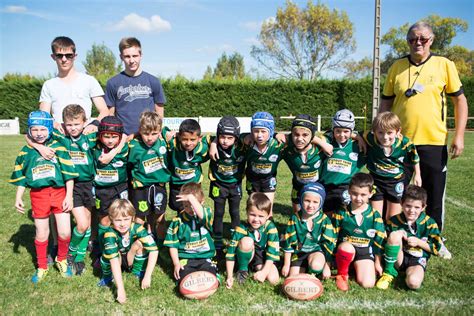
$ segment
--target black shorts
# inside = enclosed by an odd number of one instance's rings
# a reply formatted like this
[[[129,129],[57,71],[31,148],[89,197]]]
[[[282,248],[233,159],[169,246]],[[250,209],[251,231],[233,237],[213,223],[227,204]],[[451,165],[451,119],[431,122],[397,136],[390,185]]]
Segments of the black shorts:
[[[87,181],[85,182],[76,182],[74,183],[73,194],[73,206],[74,208],[79,207],[85,207],[91,211],[94,206],[94,201],[93,188],[92,181]]]
[[[290,266],[293,267],[295,266],[307,269],[308,267],[308,260],[309,256],[313,253],[298,253],[293,253],[291,257],[291,261]],[[314,253],[319,252],[323,253],[321,252],[323,251],[315,251]]]
[[[130,196],[131,201],[136,210],[136,217],[143,219],[150,214],[150,211],[157,215],[165,214],[167,203],[167,193],[165,185],[166,184],[162,183],[144,187],[132,189]]]
[[[179,195],[182,185],[174,185],[170,184],[169,197],[168,204],[171,209],[177,212],[179,212],[183,210],[182,203],[176,201],[177,197],[177,195]]]
[[[224,201],[227,199],[236,198],[242,199],[242,195],[241,182],[235,183],[223,183],[216,181],[211,181],[209,191],[209,197],[215,201],[221,200]]]
[[[251,180],[247,178],[246,185],[246,189],[248,194],[255,192],[271,193],[276,191],[277,182],[276,177],[267,177],[269,178]]]
[[[422,257],[416,257],[404,251],[403,254],[403,259],[402,263],[399,268],[399,271],[404,271],[408,268],[414,266],[420,265],[425,271],[427,267],[428,258]]]
[[[404,190],[404,177],[397,179],[385,178],[371,174],[374,180],[374,183],[376,190],[375,194],[371,198],[372,201],[379,201],[385,199],[393,203],[400,203]]]
[[[187,275],[193,272],[200,271],[206,271],[212,273],[212,274],[217,275],[218,272],[217,265],[209,259],[180,259],[180,264],[184,261],[186,262],[185,263],[182,270],[180,270],[180,278],[181,280]]]
[[[122,199],[128,199],[127,183],[122,183],[113,187],[97,188],[96,186],[95,190],[96,200],[95,198],[97,213],[102,216],[108,215],[108,209],[113,202],[117,199],[121,198]]]
[[[367,247],[358,247],[354,246],[356,253],[355,251],[355,256],[353,261],[366,260],[370,260],[375,261],[375,257],[371,246]]]
[[[350,203],[350,198],[348,190],[349,186],[348,184],[334,185],[330,184],[328,185],[324,185],[326,193],[326,197],[323,206],[323,212],[334,212]]]
[[[133,267],[128,264],[127,253],[120,253],[121,257],[121,268],[123,272],[131,272],[132,268]]]

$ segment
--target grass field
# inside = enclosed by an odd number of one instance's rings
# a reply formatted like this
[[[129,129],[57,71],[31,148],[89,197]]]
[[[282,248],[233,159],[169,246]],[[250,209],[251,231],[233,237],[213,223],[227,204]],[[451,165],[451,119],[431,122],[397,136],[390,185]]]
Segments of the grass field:
[[[364,290],[352,282],[349,293],[338,292],[332,279],[324,282],[325,292],[318,300],[307,302],[295,302],[287,299],[280,293],[280,288],[248,281],[244,286],[235,285],[233,291],[221,287],[216,294],[204,301],[187,301],[177,295],[170,271],[170,263],[166,250],[160,254],[159,263],[153,274],[152,288],[145,291],[140,290],[137,280],[129,274],[124,277],[128,300],[124,306],[114,302],[114,294],[111,290],[97,287],[98,275],[94,275],[87,257],[88,269],[85,276],[63,279],[56,270],[51,270],[45,281],[35,286],[30,282],[34,269],[34,246],[33,241],[35,230],[31,217],[17,213],[14,208],[15,187],[7,183],[14,165],[14,160],[24,142],[23,136],[0,136],[0,171],[1,175],[0,190],[3,196],[0,201],[0,210],[2,217],[0,224],[0,315],[21,314],[149,314],[246,314],[264,313],[281,314],[373,314],[381,312],[392,314],[439,314],[474,315],[474,298],[473,238],[471,234],[474,220],[474,170],[472,163],[474,156],[474,133],[469,131],[466,135],[466,147],[463,156],[449,163],[448,187],[446,201],[447,216],[444,235],[447,239],[447,245],[454,257],[450,262],[435,257],[429,261],[426,279],[419,291],[406,290],[403,281],[396,283],[395,288],[384,291],[373,289]],[[279,183],[275,208],[275,221],[280,227],[286,222],[291,209],[289,198],[291,187],[291,176],[283,162],[278,177]],[[207,195],[208,184],[206,180],[204,187]],[[24,201],[29,203],[27,193]],[[229,223],[228,214],[224,222]],[[169,220],[173,212],[168,212]],[[246,215],[241,211],[243,220]]]

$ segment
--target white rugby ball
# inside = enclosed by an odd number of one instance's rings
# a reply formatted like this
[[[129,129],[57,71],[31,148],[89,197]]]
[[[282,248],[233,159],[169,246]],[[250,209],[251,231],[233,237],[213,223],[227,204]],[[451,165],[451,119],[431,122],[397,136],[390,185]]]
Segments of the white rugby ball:
[[[283,283],[283,290],[286,295],[291,299],[296,300],[306,301],[313,300],[317,298],[322,295],[324,290],[322,284],[319,279],[312,275],[308,274],[299,274],[297,275],[291,276],[285,279]]]
[[[205,271],[197,271],[191,273],[187,275],[180,281],[179,288],[180,293],[186,298],[191,299],[198,299],[198,300],[207,298],[216,292],[219,285],[219,281],[215,275],[209,272]]]

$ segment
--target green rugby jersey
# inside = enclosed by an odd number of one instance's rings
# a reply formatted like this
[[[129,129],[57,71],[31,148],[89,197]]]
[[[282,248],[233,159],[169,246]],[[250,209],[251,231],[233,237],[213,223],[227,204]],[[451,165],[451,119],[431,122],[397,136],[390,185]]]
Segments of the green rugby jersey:
[[[386,236],[384,222],[378,212],[368,205],[366,210],[361,213],[363,219],[361,224],[359,225],[356,220],[356,216],[351,211],[351,204],[345,207],[340,209],[333,214],[333,223],[336,234],[337,234],[339,243],[345,241],[350,243],[356,247],[372,247],[374,255],[382,255],[384,242]]]
[[[107,227],[107,228],[103,236],[103,242],[104,248],[102,256],[108,261],[119,256],[119,255],[128,253],[133,243],[137,240],[139,240],[143,246],[144,250],[148,253],[158,251],[158,248],[153,238],[147,231],[143,226],[133,222],[128,232],[125,236],[123,235],[112,227]]]
[[[255,249],[258,250],[264,250],[266,254],[265,259],[276,262],[280,260],[279,251],[279,238],[278,231],[273,221],[267,220],[268,221],[256,231],[247,223],[241,224],[237,226],[233,234],[229,245],[227,249],[226,260],[235,261],[235,253],[240,240],[245,237],[250,237],[254,241]]]
[[[204,207],[203,210],[203,218],[202,220],[183,211],[178,216],[173,219],[168,228],[164,242],[164,246],[171,248],[177,248],[179,257],[181,259],[210,259],[214,257],[215,253],[215,249],[214,242],[211,235],[213,220],[213,215],[210,208]]]
[[[131,170],[133,188],[138,188],[159,183],[165,183],[170,181],[171,174],[168,168],[168,153],[166,141],[160,138],[150,148],[139,138],[130,141],[129,146],[128,163]]]
[[[31,188],[37,188],[56,187],[54,188],[64,187],[66,181],[77,178],[79,175],[75,170],[74,164],[71,160],[67,149],[58,142],[50,138],[44,145],[55,150],[55,155],[51,160],[47,160],[42,157],[37,150],[29,146],[24,146],[16,158],[14,170],[9,181],[13,185]]]
[[[359,148],[357,143],[350,138],[344,145],[340,145],[333,136],[332,130],[324,135],[327,142],[333,145],[333,154],[330,158],[323,153],[323,161],[321,169],[321,183],[328,185],[332,184],[337,186],[340,185],[349,184],[352,177],[362,169],[366,162],[366,156],[362,153],[359,152]]]
[[[367,169],[372,173],[378,176],[387,178],[400,179],[404,174],[404,162],[407,161],[414,165],[415,165],[420,161],[415,146],[407,137],[403,136],[400,138],[396,139],[392,147],[392,153],[388,156],[384,153],[384,149],[380,146],[379,146],[375,136],[371,131],[367,131],[364,135],[364,138],[368,145],[367,156]]]
[[[171,184],[177,185],[181,185],[192,182],[200,183],[202,180],[202,169],[201,164],[209,160],[208,150],[210,141],[210,136],[207,135],[202,137],[202,138],[192,152],[187,152],[183,150],[176,135],[168,142],[168,146],[170,153],[170,160]]]
[[[407,233],[407,237],[416,237],[428,243],[432,254],[437,255],[442,246],[442,240],[440,236],[440,232],[436,223],[436,222],[423,211],[413,225],[411,228],[406,221],[406,219],[403,213],[394,216],[389,219],[386,226],[388,235],[389,234],[394,231],[403,230]],[[408,247],[405,242],[403,246],[403,251],[413,256],[428,258],[430,257],[430,253],[419,247]]]
[[[286,144],[279,144],[277,140],[272,137],[267,144],[267,146],[263,152],[260,152],[255,145],[248,149],[246,155],[247,166],[246,169],[246,175],[249,181],[251,181],[268,178],[276,176],[279,162],[282,158],[282,151]],[[245,138],[246,134],[242,134],[241,139]]]
[[[301,218],[301,210],[297,213],[292,215],[287,224],[282,247],[285,252],[300,253],[311,253],[321,251],[325,254],[327,260],[331,259],[336,243],[336,239],[337,237],[330,219],[321,211],[312,219],[313,225],[312,231],[309,231],[305,220]]]
[[[288,146],[283,150],[282,155],[283,160],[285,161],[293,175],[292,180],[293,188],[300,190],[305,184],[317,182],[320,177],[320,172],[322,160],[321,159],[322,152],[316,145],[310,145],[311,147],[303,156],[295,147],[290,137],[288,140]]]
[[[72,161],[79,176],[76,180],[80,182],[93,181],[95,173],[94,160],[92,152],[92,148],[96,146],[96,133],[91,133],[86,135],[82,134],[77,138],[62,134],[62,133],[55,129],[53,133],[53,138],[62,144],[68,151]]]
[[[211,159],[210,161],[208,174],[210,181],[217,181],[223,183],[236,183],[241,182],[244,174],[246,160],[245,159],[246,151],[249,149],[238,139],[235,144],[231,147],[229,151],[222,150],[219,144],[217,144],[219,156],[219,158],[215,161]],[[215,138],[211,138],[211,142],[214,141]]]
[[[97,146],[93,148],[93,153],[96,171],[94,182],[95,186],[100,187],[111,187],[123,183],[127,183],[127,163],[128,149],[128,145],[126,142],[120,152],[116,154],[114,158],[109,163],[105,165],[99,162],[99,158],[103,151],[101,144],[97,144]]]

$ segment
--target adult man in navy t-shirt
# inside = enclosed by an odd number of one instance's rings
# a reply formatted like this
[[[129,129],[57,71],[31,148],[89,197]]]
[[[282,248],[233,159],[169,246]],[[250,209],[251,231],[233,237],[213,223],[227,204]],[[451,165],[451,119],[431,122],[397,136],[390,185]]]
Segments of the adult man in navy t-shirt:
[[[139,40],[130,36],[129,38],[124,38],[119,42],[120,57],[125,66],[125,70],[107,81],[105,98],[106,103],[110,110],[111,115],[115,115],[123,122],[125,134],[130,135],[138,132],[139,124],[139,118],[142,112],[147,111],[154,111],[163,117],[164,113],[163,105],[166,101],[163,89],[159,79],[142,70],[140,66],[141,58],[141,45]]]

